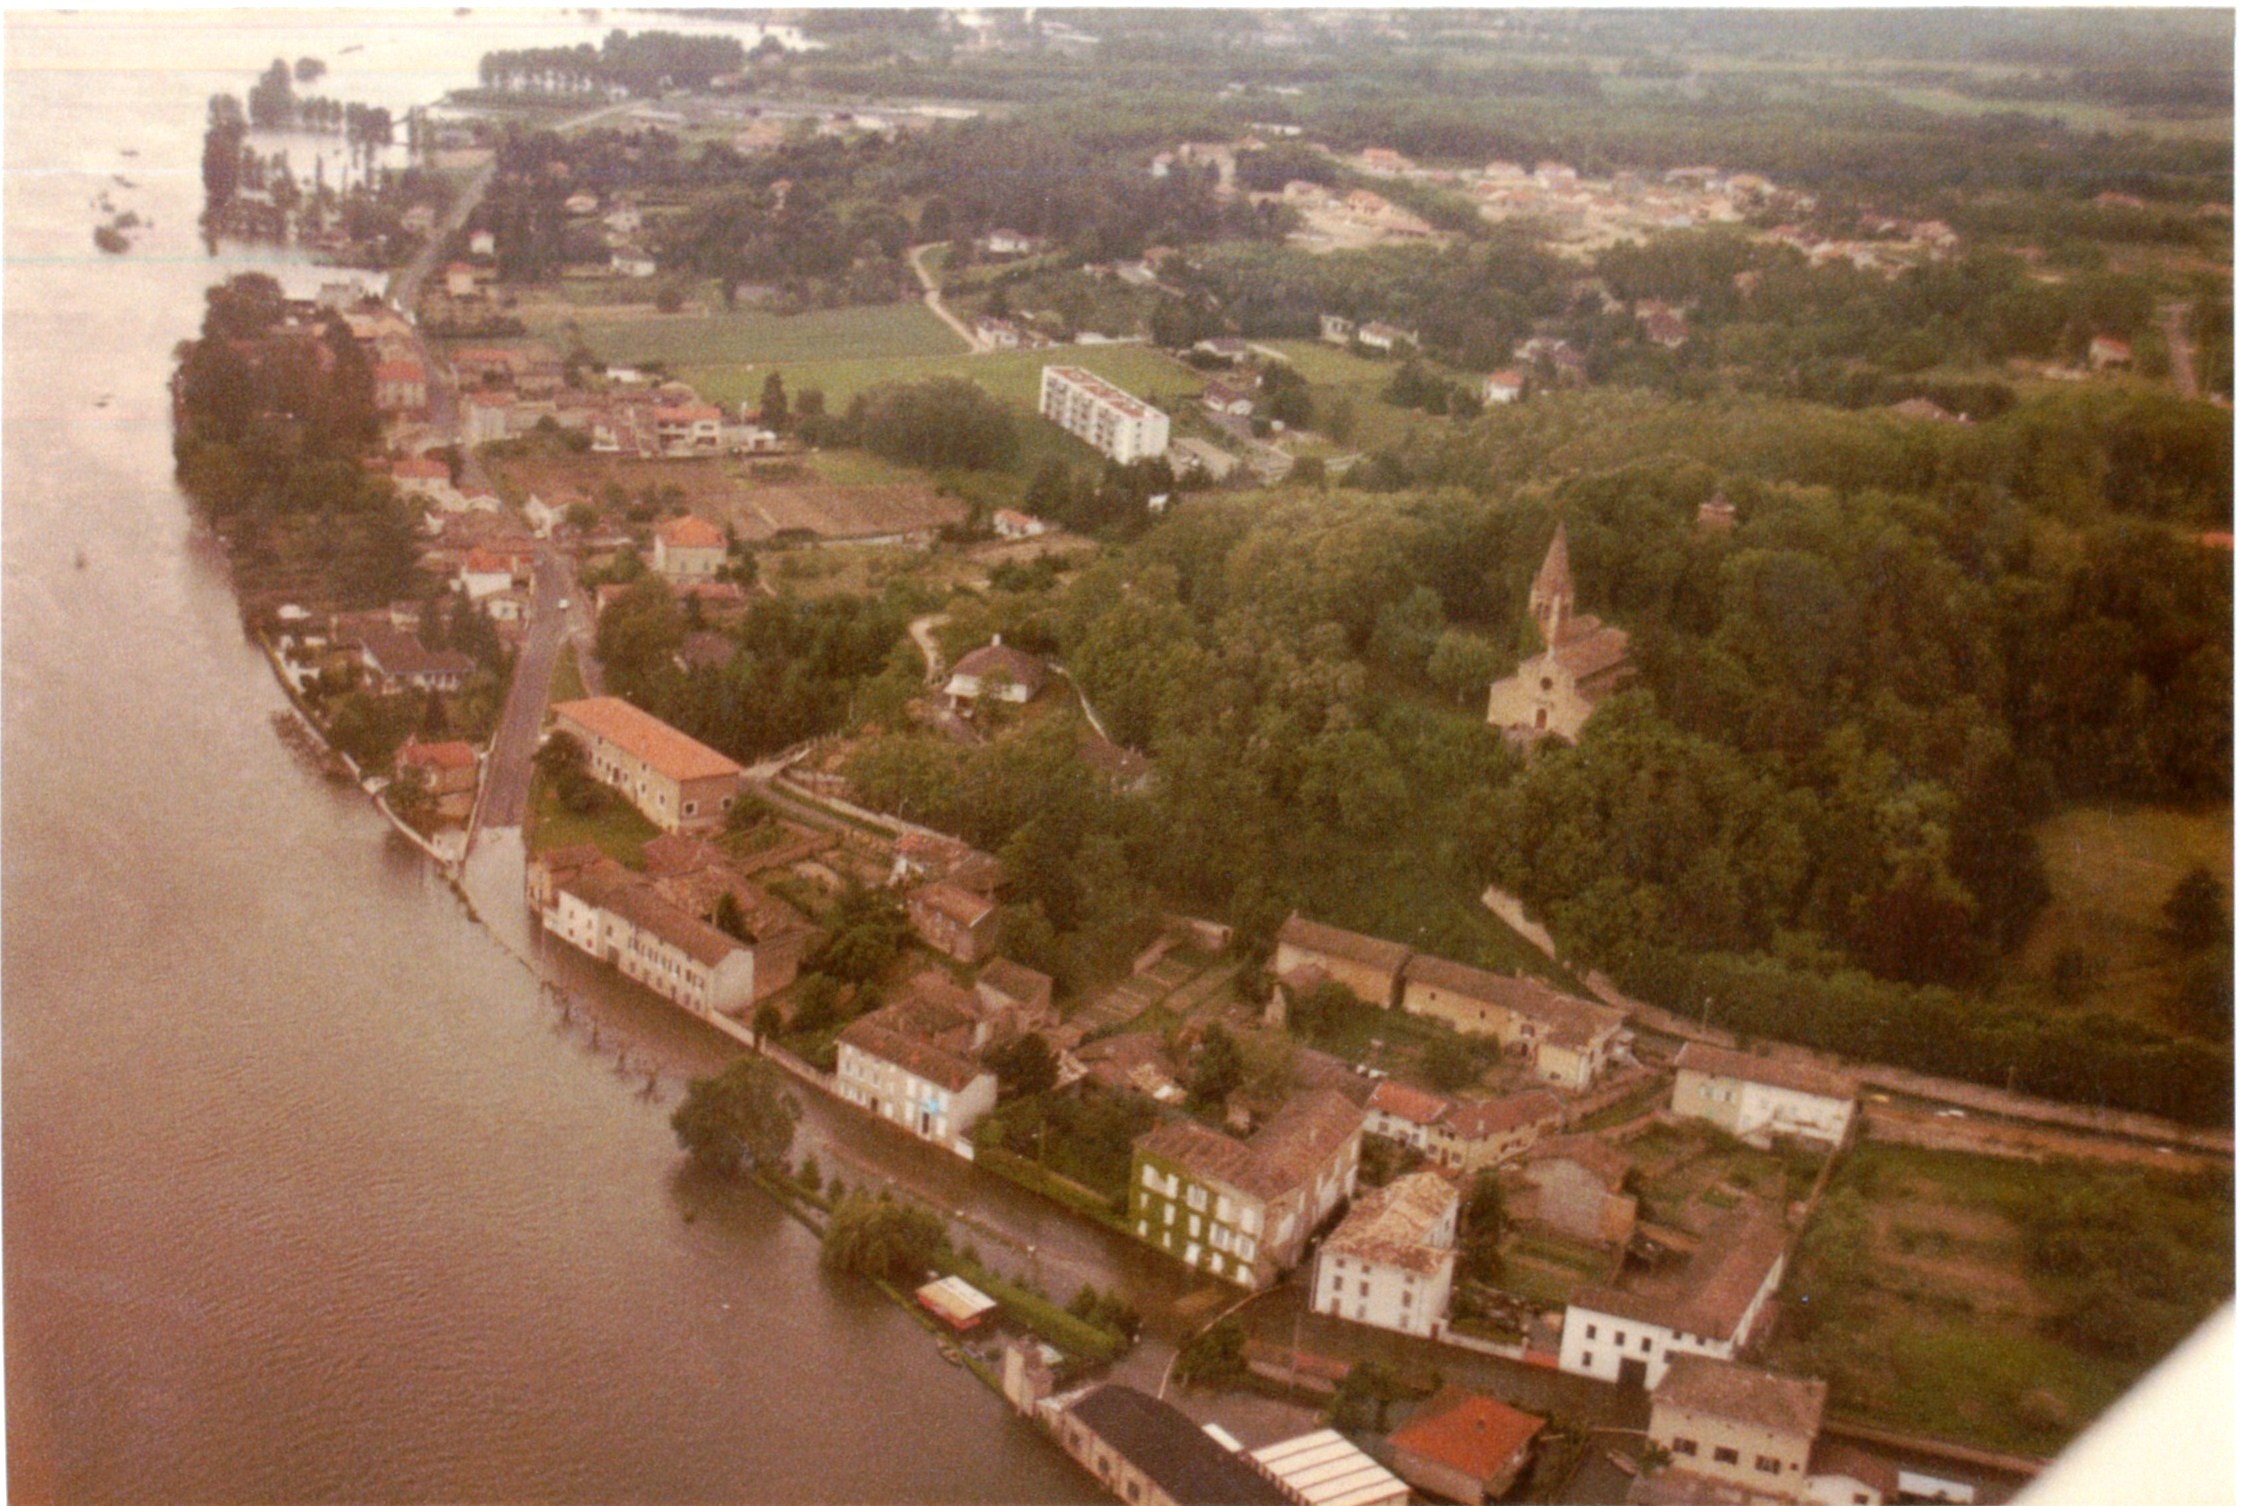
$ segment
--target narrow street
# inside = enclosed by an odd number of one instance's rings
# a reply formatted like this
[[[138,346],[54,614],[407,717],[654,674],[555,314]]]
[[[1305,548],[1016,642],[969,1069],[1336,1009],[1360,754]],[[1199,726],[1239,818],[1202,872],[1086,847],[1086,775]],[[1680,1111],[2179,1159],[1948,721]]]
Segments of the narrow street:
[[[476,829],[523,825],[531,767],[568,617],[559,607],[572,591],[573,572],[566,561],[549,542],[541,551],[534,574],[529,631],[518,658],[501,717],[491,744]]]
[[[922,259],[924,253],[943,243],[935,242],[911,248],[908,254],[910,263],[924,290],[925,306],[952,329],[964,342],[969,352],[980,354],[982,347],[969,328],[941,301],[940,286],[927,269]]]

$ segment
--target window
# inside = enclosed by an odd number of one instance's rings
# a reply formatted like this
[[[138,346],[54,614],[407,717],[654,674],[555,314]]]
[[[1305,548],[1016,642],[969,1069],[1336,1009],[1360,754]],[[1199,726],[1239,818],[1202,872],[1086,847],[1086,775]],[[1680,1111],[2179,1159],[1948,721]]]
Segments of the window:
[[[1675,1436],[1671,1444],[1671,1449],[1674,1454],[1693,1457],[1698,1454],[1698,1442],[1692,1438]]]
[[[1585,1338],[1590,1341],[1594,1340],[1597,1336],[1597,1330],[1596,1325],[1590,1324],[1585,1326]]]
[[[685,815],[689,816],[697,813],[697,802],[689,801],[684,803],[683,810]]]
[[[1737,1464],[1739,1456],[1736,1449],[1728,1447],[1715,1447],[1713,1454],[1714,1462],[1728,1464]]]
[[[1204,1210],[1208,1204],[1206,1189],[1201,1186],[1193,1185],[1188,1189],[1187,1200],[1190,1207],[1195,1210]]]
[[[1154,1166],[1148,1163],[1144,1166],[1142,1180],[1145,1187],[1156,1191],[1160,1188],[1161,1182],[1160,1175]]]
[[[1754,1466],[1756,1470],[1763,1473],[1778,1474],[1782,1473],[1782,1462],[1776,1457],[1761,1455],[1756,1457]]]
[[[1652,1346],[1652,1340],[1650,1336],[1645,1335],[1641,1340],[1640,1345],[1641,1352],[1647,1354],[1651,1352]]]
[[[1359,1295],[1364,1298],[1368,1296],[1370,1288],[1370,1283],[1365,1279],[1359,1283]]]

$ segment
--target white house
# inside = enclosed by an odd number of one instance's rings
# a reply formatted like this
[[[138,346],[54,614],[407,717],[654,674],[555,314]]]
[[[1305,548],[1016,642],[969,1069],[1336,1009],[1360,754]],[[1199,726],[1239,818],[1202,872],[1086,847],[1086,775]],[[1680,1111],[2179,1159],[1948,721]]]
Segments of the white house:
[[[1028,254],[1034,250],[1036,242],[1032,237],[1008,228],[1000,228],[991,231],[981,242],[981,248],[986,254],[998,256],[1015,256]]]
[[[1851,1080],[1804,1063],[1777,1060],[1690,1042],[1679,1052],[1672,1107],[1678,1116],[1705,1120],[1742,1140],[1763,1144],[1775,1136],[1797,1136],[1836,1145],[1843,1141],[1856,1111],[1857,1086]]]
[[[1786,1266],[1787,1234],[1782,1224],[1760,1209],[1744,1204],[1709,1227],[1685,1269],[1653,1290],[1593,1287],[1576,1294],[1566,1308],[1559,1353],[1560,1370],[1609,1382],[1654,1387],[1663,1380],[1669,1361],[1684,1354],[1731,1360],[1747,1348],[1770,1306]]]
[[[1482,399],[1487,404],[1505,404],[1517,401],[1523,393],[1524,380],[1522,374],[1513,369],[1504,369],[1488,375],[1482,384]]]
[[[991,521],[994,532],[1000,537],[1013,540],[1037,537],[1047,532],[1049,526],[1044,520],[1018,510],[1006,508],[994,511]]]
[[[987,645],[959,658],[943,691],[956,706],[989,694],[1012,704],[1023,704],[1032,699],[1047,682],[1048,670],[1039,658],[1003,644],[999,634]]]
[[[662,899],[646,881],[611,860],[603,860],[555,881],[551,904],[542,913],[544,929],[698,1015],[738,1012],[753,1000],[755,957],[751,948]]]
[[[673,582],[712,579],[723,566],[728,552],[726,537],[716,525],[696,515],[688,514],[660,524],[655,530],[653,567],[656,573]]]
[[[471,234],[469,244],[469,254],[474,257],[483,258],[494,258],[496,249],[495,235],[489,230],[477,230]]]
[[[1456,1257],[1460,1197],[1456,1185],[1438,1172],[1419,1171],[1362,1195],[1319,1250],[1312,1289],[1313,1311],[1404,1333],[1436,1338],[1444,1326]]]
[[[845,1100],[862,1107],[914,1135],[970,1159],[973,1153],[969,1137],[972,1127],[995,1108],[998,1087],[993,1073],[956,1049],[907,1029],[913,1005],[906,1003],[885,1008],[852,1022],[839,1037],[834,1090]]]
[[[1389,1079],[1379,1082],[1366,1104],[1364,1132],[1417,1150],[1429,1152],[1433,1133],[1455,1108],[1451,1099]]]

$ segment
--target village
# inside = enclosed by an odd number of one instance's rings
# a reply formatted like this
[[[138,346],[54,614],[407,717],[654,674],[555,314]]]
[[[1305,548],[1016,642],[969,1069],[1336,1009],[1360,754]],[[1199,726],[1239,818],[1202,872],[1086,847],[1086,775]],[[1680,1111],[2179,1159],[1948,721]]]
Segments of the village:
[[[1157,1380],[1058,1322],[1001,1271],[928,1271],[915,1296],[954,1353],[1125,1502],[1387,1506],[1413,1498],[1832,1503],[2004,1500],[2039,1461],[1831,1415],[1828,1386],[1776,1340],[1799,1299],[1787,1285],[1839,1167],[1869,1138],[1981,1150],[1934,1094],[1901,1105],[1847,1062],[1680,1027],[1561,958],[1513,899],[1489,889],[1485,905],[1547,963],[1499,971],[1295,911],[1257,940],[1229,921],[1174,911],[1120,973],[1074,987],[1006,952],[1007,863],[866,794],[856,774],[862,728],[818,732],[750,766],[602,686],[601,629],[657,598],[689,626],[662,667],[714,677],[743,656],[741,624],[845,559],[872,581],[907,566],[968,597],[1001,572],[1093,557],[1102,544],[1003,491],[818,442],[773,369],[683,379],[664,361],[600,360],[522,325],[495,231],[468,204],[410,226],[443,244],[433,277],[407,308],[345,280],[291,303],[269,342],[312,350],[336,318],[365,359],[384,443],[364,465],[412,509],[419,599],[348,611],[277,589],[249,612],[297,706],[398,825],[456,874],[507,785],[527,836],[523,892],[538,932],[689,1013],[889,1135],[918,1141],[1171,1261],[1200,1295]],[[1116,381],[1097,348],[1147,343],[980,302],[961,324],[915,251],[928,308],[1031,395],[1032,444],[1140,481],[1142,516],[1162,518],[1195,491],[1343,475],[1362,455],[1282,413],[1317,358],[1415,370],[1420,334],[1362,309],[1318,311],[1312,340],[1217,334],[1135,352],[1155,386]],[[1567,257],[1679,228],[1747,224],[1755,239],[1887,278],[1956,254],[1944,223],[1872,218],[1849,240],[1804,231],[1813,197],[1711,166],[1589,180],[1558,162],[1433,170],[1373,147],[1345,158],[1347,174],[1455,195],[1487,223],[1531,222]],[[949,598],[897,646],[925,665],[891,720],[959,747],[1001,746],[1056,725],[1103,792],[1123,800],[1158,786],[1159,765],[1113,737],[1062,661],[991,632],[951,654]],[[1468,682],[1470,711],[1517,753],[1578,743],[1597,708],[1636,679],[1630,632],[1584,611],[1562,519],[1537,550],[1515,666]],[[1320,253],[1438,240],[1449,232],[1369,186],[1238,190],[1239,158],[1270,148],[1260,131],[1231,144],[1177,144],[1146,172],[1214,171],[1222,192],[1299,213],[1288,243]],[[742,152],[800,137],[921,133],[952,117],[937,109],[751,115],[696,106],[634,112],[644,124],[725,131]],[[625,289],[661,271],[636,193],[583,188],[561,201],[589,275]],[[1458,371],[1469,411],[1589,384],[1588,355],[1554,333],[1528,334],[1495,370]],[[1691,341],[1690,308],[1582,282],[1580,296],[1668,355]],[[1095,282],[1166,298],[1182,252],[1083,267]],[[999,228],[973,240],[984,269],[1042,257],[1042,239]],[[2060,380],[2129,367],[2130,346],[2102,335]],[[1732,533],[1738,509],[1718,490],[1693,511],[1698,536]],[[1902,421],[1970,421],[1921,396],[1889,407]],[[1290,1408],[1223,1422],[1229,1392]],[[1324,1408],[1342,1427],[1258,1436]]]

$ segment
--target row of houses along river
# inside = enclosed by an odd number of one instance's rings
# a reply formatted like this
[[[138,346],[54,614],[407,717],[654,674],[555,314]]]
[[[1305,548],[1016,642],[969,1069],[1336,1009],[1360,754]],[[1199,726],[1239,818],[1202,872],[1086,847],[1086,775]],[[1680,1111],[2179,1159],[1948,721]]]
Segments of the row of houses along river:
[[[587,972],[568,1013],[357,794],[309,776],[270,731],[282,694],[240,626],[222,562],[172,483],[165,384],[173,345],[199,324],[204,289],[231,271],[261,265],[306,291],[318,274],[275,253],[204,255],[197,236],[199,132],[210,94],[240,91],[274,55],[326,57],[328,92],[400,108],[466,82],[485,48],[598,39],[594,21],[513,13],[435,25],[245,12],[228,17],[15,14],[7,20],[5,563],[5,1273],[9,1481],[18,1498],[93,1500],[1093,1500],[1093,1484],[873,1293],[819,1273],[812,1236],[763,1198],[705,1185],[684,1172],[666,1121],[678,1080],[718,1065],[729,1046],[671,1010]],[[92,251],[89,202],[122,171],[150,232],[122,259]]]

